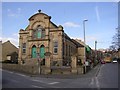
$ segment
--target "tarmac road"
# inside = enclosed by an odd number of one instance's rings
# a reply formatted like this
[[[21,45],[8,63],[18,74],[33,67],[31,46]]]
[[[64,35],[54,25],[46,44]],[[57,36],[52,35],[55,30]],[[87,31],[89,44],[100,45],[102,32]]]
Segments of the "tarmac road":
[[[51,75],[45,76],[47,75],[34,76],[32,77],[28,75],[26,75],[19,73],[14,72],[5,70],[2,70],[2,88],[99,88],[118,88],[118,63],[105,63],[107,64],[98,65],[90,71],[84,75]]]

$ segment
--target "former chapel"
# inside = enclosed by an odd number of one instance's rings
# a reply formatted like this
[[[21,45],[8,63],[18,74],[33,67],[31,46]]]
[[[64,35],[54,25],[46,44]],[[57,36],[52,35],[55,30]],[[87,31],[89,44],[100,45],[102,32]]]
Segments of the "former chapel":
[[[65,33],[63,27],[60,25],[58,26],[54,24],[51,20],[51,16],[46,15],[48,14],[42,13],[39,9],[39,12],[35,14],[28,19],[29,20],[29,24],[26,28],[25,30],[21,29],[20,28],[19,35],[19,55],[18,59],[20,64],[31,65],[37,65],[39,58],[41,61],[41,65],[44,66],[49,63],[50,67],[53,66],[60,66],[58,67],[67,66],[71,66],[72,61],[72,57],[75,56],[76,59],[75,64],[77,64],[78,59],[80,64],[84,63],[84,43],[80,42],[82,41],[72,39]],[[47,64],[46,61],[47,63],[46,54],[47,53],[51,54],[49,56],[50,61]],[[73,66],[74,64],[74,63],[72,64]]]

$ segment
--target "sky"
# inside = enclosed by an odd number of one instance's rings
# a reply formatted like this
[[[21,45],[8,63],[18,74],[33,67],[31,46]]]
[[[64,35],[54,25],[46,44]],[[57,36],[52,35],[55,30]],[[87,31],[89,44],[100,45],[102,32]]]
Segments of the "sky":
[[[97,41],[97,49],[105,48],[103,49],[109,48],[109,47],[111,44],[113,35],[116,33],[116,29],[114,29],[118,27],[118,3],[116,2],[2,2],[2,35],[0,35],[0,40],[2,40],[4,42],[8,40],[9,40],[15,45],[18,47],[19,45],[19,30],[21,29],[25,29],[29,23],[28,19],[33,15],[38,12],[39,9],[41,9],[43,13],[45,13],[53,18],[51,18],[51,21],[54,22],[57,26],[62,25],[66,34],[72,38],[77,39],[75,38],[83,40],[84,36],[83,29],[83,20],[86,19],[89,21],[85,22],[86,44],[90,46],[93,50],[95,47],[95,41]]]

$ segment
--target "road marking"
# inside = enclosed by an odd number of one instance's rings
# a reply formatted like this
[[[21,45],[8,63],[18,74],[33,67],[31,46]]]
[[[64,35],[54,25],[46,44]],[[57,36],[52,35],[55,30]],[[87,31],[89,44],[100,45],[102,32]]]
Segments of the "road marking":
[[[15,73],[18,75],[26,77],[27,76],[19,73]]]
[[[99,90],[100,87],[99,82],[97,77],[95,77],[96,85],[96,86]]]
[[[102,66],[104,65],[100,65],[97,70],[95,74],[95,78],[96,77],[98,76]]]
[[[60,82],[51,82],[53,83],[49,83],[47,84],[51,84],[51,85],[59,83]]]
[[[55,84],[60,83],[58,82],[52,82],[50,83],[39,80],[31,80],[33,81],[43,83],[52,85]]]
[[[94,79],[93,77],[90,83],[90,85],[94,85]]]
[[[42,83],[46,83],[40,80],[31,80],[33,81]]]
[[[26,75],[14,72],[6,70],[3,70],[3,71],[13,74],[13,73],[18,75],[21,76],[28,77]]]
[[[39,86],[34,85],[32,85],[32,87],[39,88],[44,88]]]
[[[95,85],[96,86],[98,90],[100,90],[100,85],[97,77],[93,77],[95,78],[92,78],[90,84],[89,84],[92,89],[94,86]],[[92,88],[92,86],[93,86],[93,87]]]

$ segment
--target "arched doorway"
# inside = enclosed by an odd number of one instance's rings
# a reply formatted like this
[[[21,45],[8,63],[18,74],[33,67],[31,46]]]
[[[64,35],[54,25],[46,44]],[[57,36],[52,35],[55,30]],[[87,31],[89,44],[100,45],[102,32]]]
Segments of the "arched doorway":
[[[40,58],[44,59],[45,58],[45,54],[44,56],[45,52],[45,48],[44,45],[41,45],[40,50]]]
[[[32,46],[32,58],[36,58],[36,54],[37,54],[36,50],[36,46],[34,46],[36,45]]]

